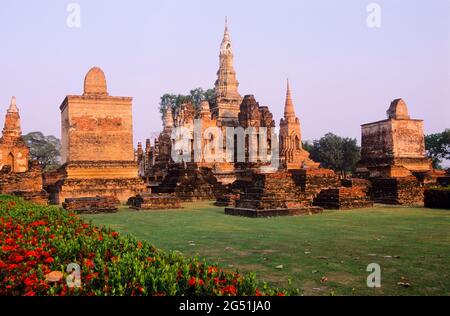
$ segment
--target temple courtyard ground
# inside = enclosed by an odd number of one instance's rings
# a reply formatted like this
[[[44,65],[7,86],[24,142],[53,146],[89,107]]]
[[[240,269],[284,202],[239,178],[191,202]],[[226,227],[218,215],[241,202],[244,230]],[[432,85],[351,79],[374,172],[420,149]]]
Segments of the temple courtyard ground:
[[[188,203],[183,210],[161,211],[134,211],[124,207],[116,214],[86,215],[82,217],[100,226],[104,225],[125,234],[130,234],[150,242],[155,246],[168,251],[179,251],[188,256],[197,256],[211,263],[217,263],[226,268],[237,269],[241,272],[256,272],[258,279],[287,289],[291,278],[293,287],[300,288],[305,295],[450,295],[450,211],[419,208],[378,205],[371,209],[344,211],[327,211],[322,215],[260,219],[234,217],[225,215],[223,208],[215,207],[210,203]],[[366,281],[369,274],[366,270],[370,262],[381,265],[381,289],[367,288]]]

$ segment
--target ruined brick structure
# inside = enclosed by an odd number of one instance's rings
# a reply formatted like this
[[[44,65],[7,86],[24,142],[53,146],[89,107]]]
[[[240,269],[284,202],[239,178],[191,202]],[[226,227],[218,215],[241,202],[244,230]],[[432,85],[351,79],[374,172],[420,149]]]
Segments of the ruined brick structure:
[[[399,205],[423,205],[424,201],[424,189],[415,176],[408,176],[406,177],[374,178],[372,179],[371,198],[377,203]]]
[[[68,95],[61,104],[62,149],[61,153],[63,166],[56,171],[45,175],[45,186],[51,194],[52,203],[60,203],[66,198],[90,197],[110,195],[122,201],[127,201],[130,196],[145,191],[145,186],[143,182],[138,176],[138,167],[134,157],[132,119],[132,97],[113,97],[108,94],[106,78],[102,70],[96,66],[87,73],[85,78],[83,95]]]
[[[410,205],[423,204],[423,186],[435,182],[438,176],[432,168],[431,160],[426,157],[423,127],[423,121],[410,118],[406,103],[401,99],[395,99],[387,111],[387,119],[382,121],[362,125],[362,137],[361,160],[358,164],[357,172],[360,176],[371,180],[372,184],[370,192],[372,199],[376,202],[380,203]]]
[[[319,167],[319,164],[314,162],[309,158],[310,154],[303,149],[300,122],[295,113],[294,106],[292,99],[289,82],[288,80],[285,106],[284,111],[284,118],[281,119],[280,124],[280,138],[279,142],[280,146],[280,154],[281,162],[287,169],[314,168]]]
[[[314,205],[321,207],[325,209],[331,209],[340,210],[362,208],[372,207],[373,205],[364,189],[360,187],[342,187],[340,188],[326,189],[321,191],[318,196],[314,200]]]
[[[212,100],[202,102],[197,109],[190,103],[183,104],[175,113],[169,108],[165,113],[163,119],[163,131],[153,145],[145,151],[139,149],[138,156],[142,176],[150,182],[154,181],[161,182],[165,177],[170,176],[167,172],[169,165],[173,164],[172,153],[180,155],[184,154],[200,168],[209,168],[220,182],[224,184],[232,184],[236,179],[237,146],[240,141],[245,142],[246,159],[243,163],[257,163],[261,161],[267,161],[270,156],[270,150],[272,142],[269,135],[275,126],[273,116],[267,106],[260,106],[252,94],[242,98],[238,90],[238,83],[233,65],[233,53],[229,30],[226,24],[224,35],[220,49],[220,63],[215,86],[215,93]],[[255,152],[259,154],[258,136],[250,137],[244,133],[234,136],[234,148],[227,148],[226,136],[228,127],[241,128],[232,133],[239,133],[247,128],[254,128],[257,133],[261,127],[267,127],[267,136],[268,154],[263,157],[258,156],[252,160],[248,154],[250,146],[254,146]],[[173,148],[176,140],[171,138],[173,129],[181,127],[188,131],[192,140],[187,153],[181,148]],[[197,127],[198,134],[194,135],[194,127]],[[193,148],[199,149],[195,155]],[[178,169],[182,168],[182,164],[178,163]],[[234,157],[229,153],[234,150]]]
[[[82,214],[87,214],[110,213],[114,213],[118,211],[118,207],[120,203],[115,197],[109,196],[96,196],[98,197],[75,198],[67,198],[62,204],[63,208],[68,211],[77,213]]]
[[[410,119],[406,103],[401,99],[397,99],[392,102],[390,107],[387,112],[388,119],[372,123],[362,125],[362,137],[361,160],[357,168],[358,173],[365,175],[370,178],[383,177],[401,177],[410,176],[414,173],[425,173],[432,170],[431,161],[426,157],[424,136],[423,129],[423,120]]]
[[[129,203],[130,207],[137,210],[153,210],[174,209],[178,209],[182,208],[181,201],[175,194],[160,194],[149,193],[145,194],[140,194],[134,197],[130,198]]]
[[[6,113],[4,126],[1,139],[0,140],[0,167],[9,166],[12,172],[24,172],[28,171],[29,153],[29,149],[22,137],[19,111],[16,102],[16,98],[12,97],[11,103]]]
[[[47,204],[48,193],[43,190],[42,169],[37,161],[31,161],[29,150],[22,136],[19,111],[16,102],[16,98],[13,97],[5,117],[5,122],[0,143],[0,193],[5,194],[11,194],[19,196],[31,201],[41,204]]]

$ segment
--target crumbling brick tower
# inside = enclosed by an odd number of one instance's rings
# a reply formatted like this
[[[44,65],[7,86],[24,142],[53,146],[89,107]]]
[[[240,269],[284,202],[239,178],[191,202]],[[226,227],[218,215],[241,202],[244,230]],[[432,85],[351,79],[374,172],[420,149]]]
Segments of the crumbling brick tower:
[[[294,106],[292,99],[289,82],[288,80],[287,87],[286,98],[284,112],[284,116],[280,122],[280,156],[283,167],[289,170],[296,169],[307,168],[311,167],[314,168],[318,168],[319,164],[314,162],[309,158],[310,154],[302,148],[302,139],[300,121],[295,113]]]
[[[12,194],[21,196],[28,200],[38,203],[47,204],[47,193],[43,190],[42,169],[38,162],[32,162],[29,152],[29,149],[25,141],[22,137],[19,110],[16,103],[16,98],[13,96],[5,117],[5,122],[0,143],[0,193],[5,194]]]
[[[134,153],[133,142],[132,113],[132,97],[113,97],[108,94],[106,78],[102,70],[95,66],[87,74],[85,78],[83,95],[68,95],[61,104],[62,151],[61,153],[63,166],[55,173],[46,175],[46,185],[50,190],[52,202],[60,203],[66,198],[89,197],[100,195],[111,195],[122,201],[145,190],[144,182],[138,177],[138,168]]]
[[[433,172],[431,161],[426,157],[423,127],[423,121],[410,118],[406,103],[401,99],[396,99],[391,104],[387,112],[387,119],[362,125],[362,137],[361,160],[358,165],[357,170],[359,176],[370,179],[372,183],[371,195],[375,202],[394,204],[423,204],[423,189],[417,178]]]

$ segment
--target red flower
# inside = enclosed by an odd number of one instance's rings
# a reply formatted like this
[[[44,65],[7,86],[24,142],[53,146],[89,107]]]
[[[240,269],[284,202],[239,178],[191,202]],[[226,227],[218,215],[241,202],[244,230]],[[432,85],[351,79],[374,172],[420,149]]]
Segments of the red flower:
[[[85,266],[91,269],[95,267],[93,266],[95,266],[93,261],[89,259],[85,259]]]
[[[36,296],[36,293],[33,291],[28,291],[28,292],[23,295],[25,296]]]
[[[47,257],[49,258],[46,258],[45,262],[48,263],[53,263],[54,261],[55,260],[51,257]]]
[[[203,286],[205,283],[202,279],[199,279],[199,286]]]
[[[15,263],[19,263],[23,261],[24,259],[24,257],[20,255],[14,254],[10,256],[9,259],[11,261]]]
[[[257,287],[255,294],[257,296],[262,296],[262,295]]]
[[[276,295],[278,296],[285,296],[285,294],[281,292]]]
[[[119,233],[117,232],[112,232],[111,235],[114,239],[115,238],[119,236]]]
[[[86,276],[86,280],[89,281],[93,279],[98,277],[99,274],[97,273],[93,273],[91,274],[90,274]]]
[[[12,251],[16,249],[18,247],[14,246],[4,246],[6,245],[2,246],[2,251],[6,252],[8,251]]]
[[[32,251],[27,251],[25,255],[27,256],[25,257],[39,257],[39,256],[36,251],[30,250]]]
[[[197,281],[196,283],[196,279],[195,277],[191,277],[188,283],[190,287],[191,286],[192,287],[196,285]]]
[[[223,294],[225,295],[229,295],[236,296],[237,292],[236,287],[232,285],[228,286],[226,286],[223,290]]]
[[[28,287],[32,286],[33,284],[37,283],[37,278],[34,274],[33,276],[27,277],[24,281],[25,285]]]
[[[208,269],[208,274],[217,273],[218,271],[217,267],[213,266],[210,266]]]

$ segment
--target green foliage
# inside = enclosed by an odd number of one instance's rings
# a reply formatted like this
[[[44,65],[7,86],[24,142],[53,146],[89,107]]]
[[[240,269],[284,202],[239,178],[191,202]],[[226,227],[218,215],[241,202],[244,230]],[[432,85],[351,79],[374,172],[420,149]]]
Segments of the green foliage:
[[[326,211],[322,215],[291,217],[280,217],[268,219],[251,219],[225,215],[223,209],[208,202],[184,204],[184,210],[137,212],[124,207],[118,213],[108,214],[82,215],[84,219],[93,221],[96,225],[112,227],[124,234],[131,234],[141,240],[145,240],[166,251],[177,249],[187,256],[200,256],[210,262],[220,262],[222,267],[232,267],[243,273],[257,272],[258,280],[267,281],[270,286],[289,288],[288,279],[292,279],[292,287],[301,288],[303,295],[328,295],[332,289],[336,295],[450,295],[450,282],[443,282],[450,260],[448,248],[450,241],[450,210],[433,210],[416,207],[377,205],[372,208],[347,211]],[[373,262],[379,263],[383,269],[381,289],[368,288],[365,282],[370,272],[366,272],[367,265]],[[407,277],[412,286],[405,288],[397,285],[403,277]],[[321,282],[322,277],[328,277],[328,282]],[[277,269],[277,265],[283,265],[283,269]]]
[[[0,196],[0,295],[63,295],[130,296],[161,295],[178,296],[207,295],[216,296],[254,295],[259,293],[269,295],[286,293],[269,287],[263,292],[258,289],[254,274],[242,275],[232,271],[226,271],[215,265],[210,265],[195,258],[186,258],[178,252],[165,252],[155,248],[145,241],[140,241],[133,237],[123,237],[118,233],[105,228],[98,228],[76,216],[58,208],[34,205],[17,198],[6,196]],[[81,267],[81,288],[69,288],[65,280],[70,276],[65,268],[73,262]],[[52,282],[46,281],[46,275],[53,271],[61,272],[64,277],[60,281]]]
[[[188,95],[177,94],[179,95],[171,94],[164,94],[161,98],[159,109],[162,119],[168,107],[171,107],[173,113],[176,113],[183,104],[190,102],[193,104],[195,109],[199,108],[202,101],[211,101],[214,94],[214,89],[203,90],[202,88],[198,88],[191,90]]]
[[[425,138],[425,144],[428,156],[428,157],[432,159],[434,168],[441,168],[441,163],[445,160],[450,160],[450,129],[446,129],[445,132],[428,135]]]
[[[331,133],[328,133],[319,140],[315,140],[313,146],[308,146],[311,154],[311,158],[317,162],[321,163],[323,167],[332,169],[345,175],[346,173],[355,171],[357,162],[360,160],[360,148],[357,144],[356,139],[344,138],[338,136]]]
[[[302,144],[302,148],[310,153],[312,152],[314,148],[314,144],[308,141],[303,141]]]
[[[24,136],[23,137],[30,149],[30,154],[33,159],[38,161],[44,169],[46,171],[58,168],[60,164],[60,156],[61,144],[59,139],[54,136],[45,136],[40,132],[31,132]]]

